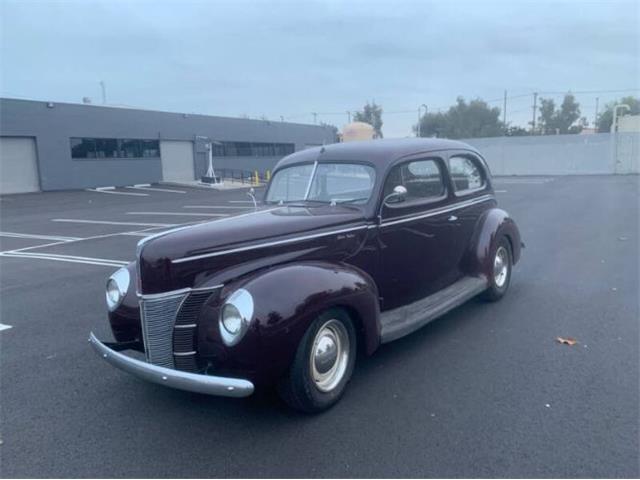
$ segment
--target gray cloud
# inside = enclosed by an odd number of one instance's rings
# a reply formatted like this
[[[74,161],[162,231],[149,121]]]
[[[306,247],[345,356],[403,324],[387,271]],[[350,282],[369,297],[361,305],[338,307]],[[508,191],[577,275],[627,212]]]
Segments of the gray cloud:
[[[366,100],[374,98],[389,112],[415,109],[424,102],[435,108],[450,105],[458,95],[498,99],[506,88],[512,94],[540,91],[619,89],[638,86],[638,3],[633,1],[570,2],[376,1],[274,1],[92,1],[41,2],[1,0],[0,55],[0,94],[78,102],[84,96],[100,97],[98,81],[106,80],[110,102],[159,109],[226,115],[289,116],[310,123],[310,112],[342,112],[360,107]],[[408,135],[417,113],[386,114],[385,131],[388,137]],[[512,121],[522,123],[528,120],[529,97],[511,101]],[[342,125],[347,114],[320,116],[321,120]],[[594,95],[578,97],[589,116]],[[612,96],[600,95],[601,104]]]

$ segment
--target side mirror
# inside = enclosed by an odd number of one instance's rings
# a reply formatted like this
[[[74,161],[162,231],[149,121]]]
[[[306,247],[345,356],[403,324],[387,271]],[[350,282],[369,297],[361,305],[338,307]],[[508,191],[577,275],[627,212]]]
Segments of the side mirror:
[[[380,209],[378,213],[378,222],[381,223],[382,219],[382,211],[385,205],[389,203],[393,203],[402,202],[406,199],[407,193],[407,189],[402,185],[397,185],[393,190],[393,192],[384,197],[382,204],[380,205]]]
[[[397,185],[393,190],[393,192],[385,197],[383,204],[394,202],[392,203],[401,202],[405,200],[408,192],[406,188],[402,185]]]

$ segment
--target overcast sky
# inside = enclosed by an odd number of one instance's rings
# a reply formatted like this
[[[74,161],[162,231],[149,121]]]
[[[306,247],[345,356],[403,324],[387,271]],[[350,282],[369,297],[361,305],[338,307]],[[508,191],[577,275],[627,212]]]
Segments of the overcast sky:
[[[494,101],[490,105],[501,107],[504,89],[512,96],[543,92],[639,89],[640,1],[497,2],[493,1],[285,1],[51,1],[1,0],[0,96],[78,102],[86,96],[101,104],[100,79],[106,83],[108,103],[162,110],[232,116],[266,117],[308,123],[314,122],[311,112],[319,112],[318,119],[341,127],[347,120],[346,111],[360,108],[368,100],[375,99],[385,110],[383,131],[387,137],[410,136],[420,103],[434,110],[452,105],[457,95]],[[508,101],[507,120],[522,125],[530,120],[532,99],[528,94]],[[596,96],[600,98],[600,105],[625,93],[577,94],[586,118],[593,119]]]

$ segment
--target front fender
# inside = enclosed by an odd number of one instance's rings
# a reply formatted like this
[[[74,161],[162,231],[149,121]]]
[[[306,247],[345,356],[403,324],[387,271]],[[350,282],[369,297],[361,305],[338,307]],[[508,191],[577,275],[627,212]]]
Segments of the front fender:
[[[360,335],[359,340],[364,342],[365,351],[370,354],[379,346],[380,330],[378,293],[374,282],[366,273],[350,265],[341,263],[319,262],[302,262],[280,266],[257,272],[226,285],[221,293],[219,305],[238,288],[243,288],[250,292],[254,300],[254,317],[245,337],[234,347],[225,347],[227,359],[236,366],[242,366],[252,373],[258,382],[272,381],[287,372],[302,338],[310,325],[321,312],[333,307],[344,307],[350,314]],[[209,329],[218,329],[217,317],[214,322],[207,321]],[[219,337],[215,335],[204,335],[209,338]]]
[[[493,274],[493,253],[496,247],[497,241],[504,236],[509,240],[514,264],[520,260],[522,244],[519,230],[515,222],[506,211],[498,208],[493,208],[484,212],[477,222],[471,242],[463,263],[463,268],[466,273],[474,275],[481,273],[489,277]]]

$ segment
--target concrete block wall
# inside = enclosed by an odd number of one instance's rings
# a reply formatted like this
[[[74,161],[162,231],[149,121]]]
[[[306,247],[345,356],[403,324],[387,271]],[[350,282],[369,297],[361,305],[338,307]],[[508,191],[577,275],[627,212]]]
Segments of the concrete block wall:
[[[640,153],[640,133],[601,133],[586,135],[558,135],[515,137],[499,137],[466,139],[461,140],[478,149],[487,161],[493,175],[549,175],[639,173],[638,160]]]

